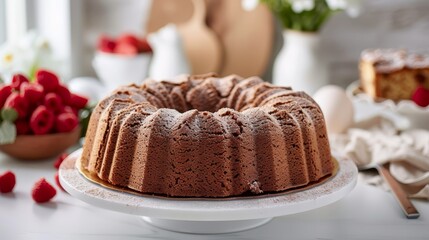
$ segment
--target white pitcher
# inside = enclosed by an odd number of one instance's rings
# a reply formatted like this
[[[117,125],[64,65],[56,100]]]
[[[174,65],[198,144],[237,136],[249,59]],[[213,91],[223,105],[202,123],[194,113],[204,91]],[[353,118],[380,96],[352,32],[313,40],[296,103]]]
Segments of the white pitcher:
[[[156,32],[149,35],[148,40],[153,50],[153,56],[149,71],[149,77],[156,80],[161,80],[171,78],[181,74],[191,74],[191,69],[183,48],[182,40],[180,36],[176,26],[171,24],[165,26]]]
[[[274,65],[273,76],[273,80],[274,84],[285,86],[290,86],[295,90],[304,91],[311,95],[315,93],[321,87],[329,83],[327,60],[323,58],[321,51],[320,38],[318,33],[311,33],[287,30],[284,33],[284,45],[277,57]]]

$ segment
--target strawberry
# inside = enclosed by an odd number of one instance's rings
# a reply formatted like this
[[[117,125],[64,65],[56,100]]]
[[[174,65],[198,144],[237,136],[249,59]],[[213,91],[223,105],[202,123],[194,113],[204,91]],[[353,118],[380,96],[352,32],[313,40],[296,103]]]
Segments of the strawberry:
[[[54,163],[54,167],[57,169],[59,169],[59,168],[61,164],[68,155],[67,153],[63,153],[59,156],[58,157]]]
[[[50,110],[54,112],[60,112],[63,107],[63,103],[61,98],[58,94],[54,93],[49,93],[45,95],[44,100],[44,105]]]
[[[59,85],[59,86],[56,91],[57,94],[61,97],[62,101],[65,104],[63,105],[68,105],[70,101],[71,97],[71,94],[67,87],[63,86],[64,85]]]
[[[29,81],[27,77],[21,74],[14,74],[10,86],[15,90],[20,90],[21,84],[24,83],[29,83]]]
[[[48,110],[49,109],[45,106],[41,105],[36,108],[32,114],[30,120],[30,126],[33,132],[37,135],[45,134],[49,132],[52,128],[54,124],[54,120],[55,120],[53,112]]]
[[[123,33],[117,40],[117,44],[124,44],[124,43],[132,45],[138,48],[139,46],[139,40],[135,35],[128,33]]]
[[[31,133],[31,129],[29,124],[28,121],[24,120],[18,120],[15,122],[16,132],[17,130],[17,135],[24,135],[29,134]]]
[[[75,115],[77,118],[78,116],[79,110],[78,110],[75,108],[73,108],[69,106],[64,106],[62,110],[58,113],[71,113]]]
[[[16,183],[16,178],[14,173],[10,171],[8,171],[0,175],[0,193],[7,193],[12,192],[13,189]]]
[[[37,104],[42,98],[44,94],[43,92],[44,92],[43,86],[37,83],[29,84],[31,83],[25,83],[25,82],[21,85],[20,92],[21,96],[23,96],[27,101],[28,102],[32,104]]]
[[[74,108],[78,109],[82,109],[83,108],[87,105],[88,101],[88,99],[82,96],[75,94],[72,93],[69,105]]]
[[[25,118],[28,112],[29,105],[25,98],[24,98],[17,92],[12,92],[6,100],[5,105],[4,103],[4,108],[11,108],[16,110],[18,114],[18,118]]]
[[[57,185],[61,190],[65,192],[65,191],[60,182],[59,178],[59,174],[60,173],[56,172],[55,177],[55,181]]]
[[[146,38],[144,38],[140,40],[139,43],[139,51],[142,52],[152,52],[152,49],[148,42]]]
[[[412,96],[412,100],[418,105],[422,107],[425,107],[429,105],[429,90],[423,87],[424,86],[419,86],[413,94]]]
[[[98,50],[103,52],[112,53],[114,52],[116,46],[116,42],[112,39],[104,35],[102,35],[99,39],[97,49],[98,47]]]
[[[48,182],[47,182],[45,178],[41,178],[41,179],[37,181],[33,187],[32,192],[32,197],[35,202],[40,203],[48,202],[50,200],[56,195],[56,191],[54,187]]]
[[[0,108],[3,108],[4,104],[6,101],[6,100],[12,92],[12,87],[8,85],[4,85],[0,87]]]
[[[36,72],[36,83],[37,83],[43,86],[45,92],[55,92],[60,83],[59,82],[58,76],[52,72],[45,70],[41,69]]]
[[[136,46],[132,44],[124,42],[125,43],[118,43],[115,49],[115,53],[123,55],[126,55],[133,56],[138,54],[138,46]]]
[[[77,116],[71,113],[62,113],[58,115],[55,121],[55,127],[56,131],[60,133],[65,132],[71,132],[77,126],[79,122]]]

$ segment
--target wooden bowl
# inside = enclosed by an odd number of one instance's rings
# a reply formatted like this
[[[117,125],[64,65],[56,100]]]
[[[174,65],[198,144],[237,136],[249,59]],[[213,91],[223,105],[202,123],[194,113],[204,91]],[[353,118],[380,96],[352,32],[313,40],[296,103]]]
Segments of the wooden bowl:
[[[42,135],[18,135],[14,143],[8,144],[0,145],[0,150],[6,154],[14,158],[25,160],[34,160],[45,159],[57,156],[63,152],[72,145],[76,144],[79,139],[81,131],[81,127],[76,127],[72,132],[66,133],[61,133]]]

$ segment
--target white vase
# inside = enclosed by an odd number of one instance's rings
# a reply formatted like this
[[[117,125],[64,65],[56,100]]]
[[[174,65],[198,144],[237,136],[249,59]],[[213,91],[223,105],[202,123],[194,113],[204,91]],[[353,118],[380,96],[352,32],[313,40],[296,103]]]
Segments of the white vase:
[[[295,90],[304,91],[309,94],[312,95],[321,87],[328,84],[328,66],[326,61],[321,54],[319,34],[287,30],[283,32],[284,44],[282,49],[278,55],[275,62],[273,72],[273,83],[282,86],[290,86]]]

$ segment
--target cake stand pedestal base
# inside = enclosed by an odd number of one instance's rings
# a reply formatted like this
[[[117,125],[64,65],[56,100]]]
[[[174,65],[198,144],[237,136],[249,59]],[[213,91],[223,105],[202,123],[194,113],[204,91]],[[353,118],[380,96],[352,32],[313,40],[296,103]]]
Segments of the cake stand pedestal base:
[[[269,222],[272,218],[255,219],[247,220],[225,221],[193,221],[171,220],[162,219],[147,217],[142,217],[143,220],[153,226],[166,230],[185,233],[202,234],[213,234],[228,233],[242,231],[258,227],[263,225]]]

